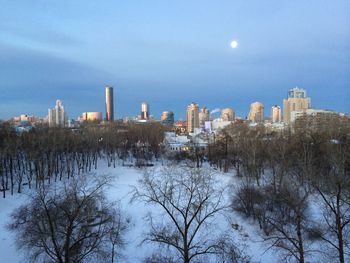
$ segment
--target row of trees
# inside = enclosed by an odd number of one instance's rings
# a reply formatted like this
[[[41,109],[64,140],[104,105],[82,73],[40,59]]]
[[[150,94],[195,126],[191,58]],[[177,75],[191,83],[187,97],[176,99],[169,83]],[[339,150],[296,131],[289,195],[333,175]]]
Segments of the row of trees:
[[[240,185],[231,199],[233,209],[253,219],[261,229],[264,240],[272,247],[282,252],[286,259],[294,258],[298,262],[305,263],[305,257],[317,252],[323,254],[329,259],[345,263],[350,257],[350,128],[349,119],[336,118],[322,124],[323,129],[309,129],[306,122],[293,131],[273,132],[268,131],[263,127],[257,126],[253,128],[245,125],[233,125],[226,128],[209,147],[206,155],[210,164],[226,172],[233,171],[240,179]],[[323,246],[328,249],[320,250],[318,246]]]
[[[161,158],[163,151],[163,146],[164,132],[167,128],[159,124],[138,125],[132,124],[128,125],[124,125],[116,123],[106,126],[87,125],[78,130],[71,130],[56,128],[47,128],[35,129],[27,133],[17,134],[7,123],[0,125],[0,190],[5,198],[7,191],[21,193],[23,185],[28,185],[29,189],[34,186],[37,188],[47,182],[62,180],[63,177],[69,177],[85,173],[97,168],[99,159],[106,157],[109,166],[115,165],[118,160],[129,163],[135,163],[140,166],[155,159]]]

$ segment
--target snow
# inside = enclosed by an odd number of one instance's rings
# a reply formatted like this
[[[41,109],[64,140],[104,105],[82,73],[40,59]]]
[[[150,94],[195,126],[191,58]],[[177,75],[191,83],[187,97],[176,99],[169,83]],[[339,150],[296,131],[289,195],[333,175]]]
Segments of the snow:
[[[106,194],[110,201],[119,201],[122,209],[131,220],[131,226],[125,237],[127,244],[123,251],[119,251],[125,256],[118,262],[130,263],[141,262],[144,257],[151,255],[153,251],[157,246],[153,244],[141,244],[143,238],[143,234],[149,229],[144,219],[148,212],[160,213],[159,207],[149,206],[139,202],[130,203],[131,193],[132,187],[137,185],[137,181],[143,173],[142,169],[131,167],[124,167],[119,165],[115,168],[111,167],[107,167],[107,163],[99,161],[99,168],[95,171],[96,175],[109,175],[114,179],[110,187],[106,190]],[[262,243],[258,233],[259,231],[254,223],[234,213],[229,216],[231,222],[228,223],[224,217],[217,218],[216,223],[216,228],[221,228],[234,223],[239,225],[235,239],[239,242],[245,242],[248,247],[246,253],[251,256],[254,262],[267,262],[271,263],[278,262],[278,257],[274,256],[274,251],[270,250],[266,251],[266,245]],[[11,212],[29,199],[26,193],[21,194],[7,195],[6,199],[0,199],[0,248],[1,262],[7,262],[16,263],[25,262],[25,255],[16,250],[13,234],[8,231],[5,226],[9,221]],[[225,184],[231,182],[232,175],[224,174],[216,171],[218,179]],[[26,189],[28,194],[30,189]]]
[[[9,221],[9,217],[13,209],[21,205],[28,197],[24,194],[16,194],[12,196],[10,195],[0,201],[0,248],[1,262],[14,262],[12,263],[20,262],[24,262],[20,260],[24,255],[20,253],[22,252],[17,251],[16,247],[14,243],[14,235],[6,230],[6,225]]]

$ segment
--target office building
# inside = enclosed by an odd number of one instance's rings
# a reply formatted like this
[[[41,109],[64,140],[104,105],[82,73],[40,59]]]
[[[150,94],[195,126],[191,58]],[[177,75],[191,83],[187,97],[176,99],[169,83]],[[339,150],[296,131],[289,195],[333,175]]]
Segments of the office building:
[[[114,102],[113,87],[107,86],[105,89],[106,107],[106,121],[113,121],[114,119]]]
[[[264,105],[260,102],[255,102],[251,104],[250,111],[248,116],[248,120],[249,120],[254,123],[263,122],[264,120]]]
[[[226,108],[221,111],[221,117],[222,121],[234,121],[235,117],[235,113],[233,109],[231,108]]]
[[[170,126],[174,125],[174,113],[171,111],[164,111],[162,114],[161,119],[162,123],[166,125],[170,125]]]
[[[333,111],[328,110],[316,109],[305,109],[307,110],[295,111],[291,111],[291,124],[292,130],[296,131],[299,130],[303,132],[307,129],[310,129],[330,132],[331,130],[335,131],[340,128],[340,123],[345,124],[348,128],[350,124],[350,118],[344,114]]]
[[[285,123],[290,124],[291,124],[292,120],[291,119],[291,115],[292,111],[301,111],[312,108],[311,107],[311,100],[307,95],[305,90],[297,87],[292,89],[288,92],[288,98],[283,100],[283,119]]]
[[[340,114],[334,111],[318,109],[306,109],[304,110],[296,111],[292,111],[291,114],[291,123],[293,123],[297,120],[304,120],[307,118],[314,119],[318,119],[327,117],[332,116],[341,116]]]
[[[274,105],[276,106],[272,106],[271,113],[271,117],[272,123],[280,123],[282,120],[281,110],[280,106]]]
[[[63,126],[65,126],[68,119],[67,115],[65,112],[63,104],[61,100],[57,100],[54,108],[48,109],[48,122],[50,127],[57,126],[65,127]]]
[[[149,120],[150,114],[150,109],[149,104],[145,103],[147,102],[142,102],[141,105],[141,120]]]
[[[193,133],[197,127],[198,129],[199,127],[199,108],[198,104],[193,102],[187,108],[187,132],[189,133]]]
[[[205,122],[208,121],[209,121],[210,115],[210,111],[205,107],[203,107],[199,113],[199,123],[200,127],[204,127]]]

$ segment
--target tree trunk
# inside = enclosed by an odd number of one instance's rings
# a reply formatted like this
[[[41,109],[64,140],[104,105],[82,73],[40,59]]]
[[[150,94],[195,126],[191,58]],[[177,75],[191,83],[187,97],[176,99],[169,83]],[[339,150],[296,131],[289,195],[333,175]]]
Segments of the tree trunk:
[[[297,229],[298,243],[299,249],[298,247],[299,257],[299,263],[304,263],[304,254],[303,239],[301,231],[301,216],[298,211],[297,220]]]
[[[340,202],[341,190],[341,186],[342,185],[338,184],[338,190],[336,204],[337,205],[336,210],[337,208],[336,217],[336,224],[338,241],[339,259],[340,263],[345,263],[344,254],[344,249],[343,232],[341,218],[341,213],[340,209],[341,205]]]

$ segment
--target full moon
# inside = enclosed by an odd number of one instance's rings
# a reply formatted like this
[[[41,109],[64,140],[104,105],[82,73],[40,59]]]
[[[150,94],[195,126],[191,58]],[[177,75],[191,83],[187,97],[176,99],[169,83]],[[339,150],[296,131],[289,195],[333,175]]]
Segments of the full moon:
[[[230,45],[232,49],[233,47],[233,49],[237,48],[238,44],[239,43],[235,40],[233,40]]]

